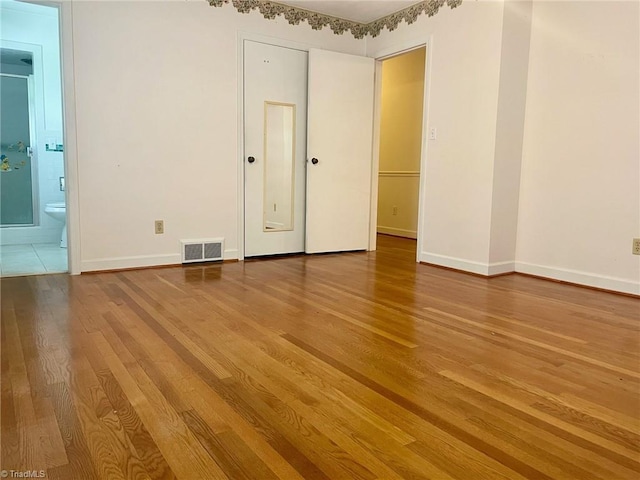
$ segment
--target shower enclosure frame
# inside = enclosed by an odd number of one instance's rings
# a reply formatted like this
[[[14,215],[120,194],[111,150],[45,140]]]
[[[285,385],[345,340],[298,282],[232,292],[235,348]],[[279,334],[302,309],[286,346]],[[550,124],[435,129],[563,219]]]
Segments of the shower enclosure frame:
[[[27,83],[27,97],[29,125],[29,145],[27,153],[30,159],[31,179],[32,217],[32,223],[22,224],[10,224],[4,225],[0,223],[0,228],[10,228],[35,227],[40,225],[39,180],[38,163],[38,153],[36,131],[37,126],[36,121],[35,92],[36,58],[40,59],[38,54],[32,46],[26,45],[21,45],[15,42],[9,42],[1,41],[0,46],[1,49],[27,51],[32,55],[33,71],[31,75],[25,75],[2,73],[0,71],[0,77],[24,78]],[[16,46],[17,48],[7,47],[6,42]],[[0,175],[11,175],[9,171]]]

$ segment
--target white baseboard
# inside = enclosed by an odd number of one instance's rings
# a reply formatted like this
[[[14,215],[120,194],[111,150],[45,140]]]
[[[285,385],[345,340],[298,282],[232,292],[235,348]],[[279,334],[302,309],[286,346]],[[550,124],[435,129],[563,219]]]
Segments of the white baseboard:
[[[136,268],[153,267],[167,265],[178,265],[182,264],[182,259],[180,254],[166,254],[162,255],[134,256],[84,260],[81,264],[81,272],[87,272]],[[238,258],[238,249],[226,249],[223,254],[223,260],[234,260]]]
[[[640,295],[640,283],[618,278],[592,274],[592,273],[526,263],[524,262],[516,262],[515,269],[518,272],[561,281],[582,285],[624,293]]]
[[[237,260],[239,256],[239,253],[237,249],[225,249],[224,253],[223,254],[223,259],[226,260]]]
[[[142,256],[120,257],[97,259],[83,260],[81,264],[81,271],[86,272],[135,268],[151,267],[156,266],[181,264],[182,259],[180,254],[168,254],[166,255],[154,255]]]
[[[501,262],[488,264],[452,257],[421,252],[419,260],[426,263],[487,276],[491,276],[514,272],[523,273],[565,282],[624,293],[640,295],[640,283],[618,278],[592,274],[587,272],[551,267],[520,262]]]
[[[509,261],[505,262],[497,262],[488,264],[488,271],[487,275],[490,276],[500,275],[508,273],[512,273],[516,271],[515,268],[515,261]]]
[[[415,231],[383,226],[377,226],[377,232],[383,234],[398,236],[415,239],[417,238],[417,232]]]
[[[445,267],[486,276],[491,276],[514,272],[515,270],[515,262],[511,261],[505,262],[498,262],[489,264],[436,254],[421,252],[419,260],[426,263]]]

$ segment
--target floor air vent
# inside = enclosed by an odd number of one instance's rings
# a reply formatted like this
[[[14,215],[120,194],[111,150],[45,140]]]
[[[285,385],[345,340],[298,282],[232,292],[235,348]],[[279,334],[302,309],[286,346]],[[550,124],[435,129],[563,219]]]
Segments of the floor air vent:
[[[193,240],[181,240],[182,250],[182,263],[207,262],[223,260],[223,246],[224,240],[221,238],[213,238],[215,239]]]

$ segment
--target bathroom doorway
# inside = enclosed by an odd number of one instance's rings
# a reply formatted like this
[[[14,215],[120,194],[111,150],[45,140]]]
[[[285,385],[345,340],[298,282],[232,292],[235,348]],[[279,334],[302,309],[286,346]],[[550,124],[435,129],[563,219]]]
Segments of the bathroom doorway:
[[[1,277],[68,272],[68,255],[66,244],[65,164],[64,159],[59,16],[59,8],[13,1],[3,1],[0,5],[0,100],[2,121],[0,131],[0,271]]]

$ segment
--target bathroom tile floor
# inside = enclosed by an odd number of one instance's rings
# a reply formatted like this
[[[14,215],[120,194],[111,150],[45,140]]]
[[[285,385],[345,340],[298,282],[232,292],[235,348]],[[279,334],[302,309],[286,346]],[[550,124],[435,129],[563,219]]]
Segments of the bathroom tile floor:
[[[57,242],[56,244],[38,244],[8,245],[0,246],[0,276],[4,277],[64,272],[68,272],[67,255],[67,248],[61,248]]]

